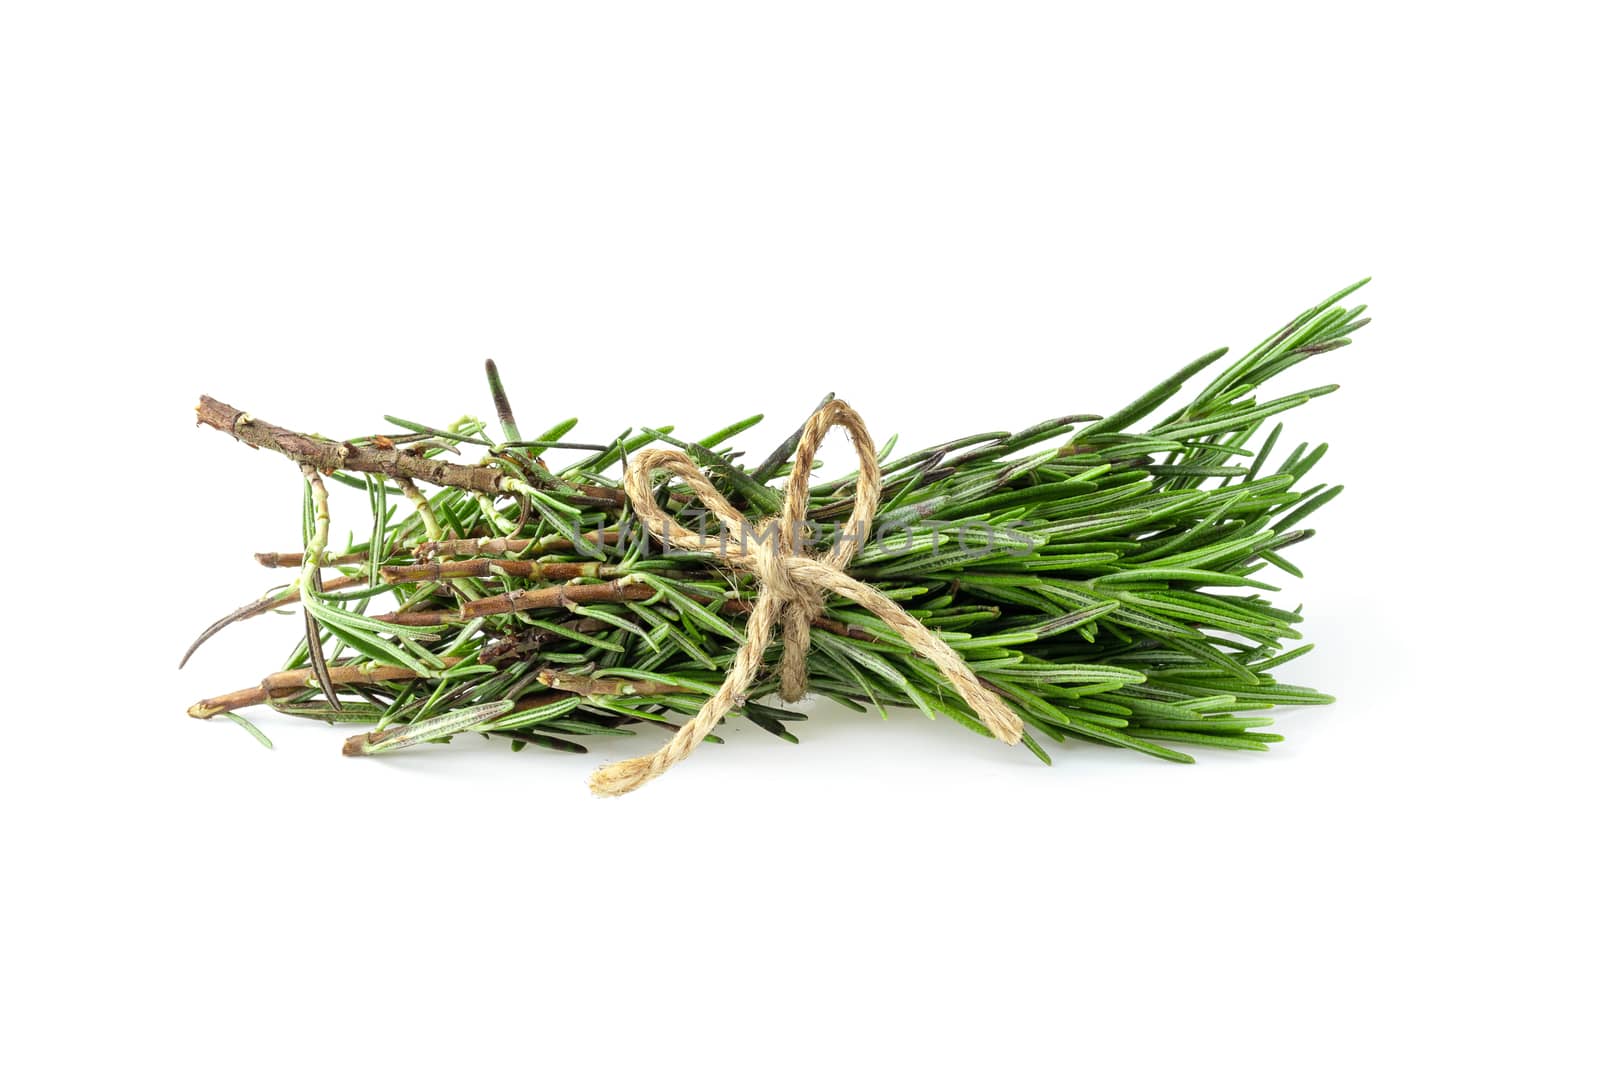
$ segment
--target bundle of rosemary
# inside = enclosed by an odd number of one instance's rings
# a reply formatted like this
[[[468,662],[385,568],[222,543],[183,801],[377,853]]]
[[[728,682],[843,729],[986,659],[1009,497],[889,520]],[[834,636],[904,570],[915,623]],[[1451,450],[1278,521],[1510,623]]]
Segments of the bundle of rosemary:
[[[1304,483],[1327,447],[1297,446],[1269,469],[1282,423],[1252,444],[1271,419],[1337,387],[1329,385],[1264,400],[1256,390],[1301,360],[1349,343],[1365,308],[1337,306],[1360,282],[1296,317],[1173,411],[1136,430],[1227,349],[1202,356],[1111,416],[1067,415],[1019,431],[979,433],[896,457],[894,439],[877,451],[852,411],[829,396],[809,422],[761,462],[750,463],[728,443],[761,419],[756,415],[693,442],[675,437],[671,426],[626,431],[600,445],[570,442],[572,419],[525,438],[492,361],[487,373],[504,441],[472,417],[438,428],[391,416],[396,433],[338,441],[289,431],[203,396],[198,421],[297,462],[304,477],[302,551],[257,555],[264,566],[297,570],[295,580],[213,623],[183,658],[229,623],[299,604],[307,631],[282,668],[253,687],[196,702],[191,716],[230,718],[270,745],[240,709],[263,704],[288,715],[368,728],[345,742],[346,755],[376,755],[469,732],[579,754],[583,736],[677,730],[672,743],[621,778],[596,775],[596,792],[625,792],[680,759],[730,713],[790,742],[802,688],[861,712],[907,706],[1022,743],[1048,764],[1041,740],[1079,739],[1192,763],[1175,745],[1265,750],[1273,706],[1330,703],[1328,695],[1275,680],[1273,672],[1312,646],[1289,649],[1301,616],[1269,602],[1268,567],[1298,577],[1284,550],[1313,535],[1301,523],[1341,489]],[[370,536],[333,550],[325,477],[364,491],[370,503]],[[844,421],[862,459],[862,472],[811,485],[812,452],[828,425]],[[650,478],[656,467],[676,475],[681,487]],[[577,462],[556,466],[546,457],[576,453]]]

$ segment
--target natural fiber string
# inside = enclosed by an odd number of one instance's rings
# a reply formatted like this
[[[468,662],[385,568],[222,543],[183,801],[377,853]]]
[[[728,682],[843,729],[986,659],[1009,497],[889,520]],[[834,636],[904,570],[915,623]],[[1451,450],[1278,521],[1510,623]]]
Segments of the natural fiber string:
[[[745,521],[687,455],[677,450],[647,450],[631,458],[623,483],[629,502],[649,530],[674,546],[691,551],[705,551],[705,537],[681,526],[656,505],[653,472],[663,469],[682,478],[723,525],[723,560],[733,567],[750,572],[758,578],[761,590],[748,618],[745,640],[718,690],[666,745],[652,755],[607,764],[594,772],[589,784],[596,795],[617,796],[638,788],[688,756],[728,712],[741,705],[759,673],[775,625],[784,626],[779,692],[787,700],[798,700],[806,693],[811,621],[821,614],[827,593],[848,598],[878,617],[920,654],[932,661],[990,732],[1010,745],[1021,739],[1022,723],[1013,711],[982,686],[958,654],[891,599],[843,572],[869,532],[879,502],[881,483],[874,445],[859,415],[843,401],[833,400],[816,412],[805,425],[797,445],[780,515],[746,538]],[[817,449],[829,429],[844,426],[860,459],[856,496],[846,533],[819,559],[796,552],[796,540],[806,519],[810,477]]]

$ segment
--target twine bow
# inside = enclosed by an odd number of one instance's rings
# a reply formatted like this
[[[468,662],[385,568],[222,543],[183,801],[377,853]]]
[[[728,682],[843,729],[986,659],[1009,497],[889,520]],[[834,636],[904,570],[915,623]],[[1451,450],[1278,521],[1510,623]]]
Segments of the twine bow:
[[[636,789],[688,756],[729,711],[742,704],[759,671],[775,625],[781,620],[784,631],[779,693],[787,700],[799,700],[807,690],[806,660],[811,641],[810,622],[822,613],[826,593],[846,597],[880,618],[916,651],[934,663],[987,729],[1010,745],[1021,739],[1022,724],[1014,712],[980,684],[960,656],[895,602],[843,571],[867,536],[880,499],[881,485],[874,444],[858,413],[842,401],[832,400],[809,418],[797,445],[780,516],[767,522],[748,538],[744,520],[686,454],[675,450],[647,450],[631,458],[623,484],[633,510],[652,531],[674,546],[692,551],[705,551],[705,538],[673,521],[656,503],[652,475],[662,469],[681,477],[722,524],[723,559],[731,566],[755,574],[762,588],[747,621],[746,637],[719,689],[667,744],[653,754],[604,765],[591,776],[590,789],[599,796],[618,796]],[[826,434],[835,425],[845,427],[859,457],[860,467],[849,527],[824,556],[814,558],[796,551],[796,539],[804,524],[815,452]]]

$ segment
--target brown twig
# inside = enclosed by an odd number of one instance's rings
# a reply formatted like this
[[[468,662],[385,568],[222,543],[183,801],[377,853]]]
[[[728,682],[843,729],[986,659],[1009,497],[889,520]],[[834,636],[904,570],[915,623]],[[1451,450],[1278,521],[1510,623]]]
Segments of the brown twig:
[[[497,493],[503,475],[498,469],[486,466],[470,466],[432,459],[396,448],[365,447],[304,434],[272,424],[208,396],[202,396],[196,408],[197,422],[221,431],[254,448],[265,448],[320,470],[344,470],[418,479],[438,485],[485,493]]]
[[[458,609],[390,613],[373,616],[374,620],[412,626],[439,626],[473,618],[531,610],[644,600],[655,596],[655,590],[647,585],[619,580],[601,583],[552,586],[512,592],[462,603]],[[819,616],[811,620],[810,625],[843,637],[872,642],[879,640],[871,632],[835,619]],[[690,593],[691,598],[719,612],[748,615],[753,608],[753,602],[735,598],[722,599]]]
[[[562,585],[512,591],[505,594],[464,602],[455,610],[393,613],[373,616],[375,621],[410,625],[431,626],[486,616],[547,608],[562,608],[599,603],[616,603],[632,600],[645,600],[657,594],[650,586],[620,579],[603,583],[576,585]]]
[[[255,560],[264,567],[273,568],[301,568],[304,562],[304,554],[300,552],[290,553],[255,553]],[[323,567],[355,565],[367,561],[367,552],[361,551],[337,556],[325,556],[322,563]]]
[[[199,701],[188,709],[189,716],[205,719],[220,713],[261,704],[302,691],[315,677],[309,668],[276,672],[266,677],[256,686]],[[415,679],[419,676],[415,671],[402,667],[369,663],[349,666],[329,666],[328,679],[336,685],[356,684]],[[441,657],[447,667],[462,661],[462,657]]]
[[[308,435],[269,423],[204,394],[196,407],[197,423],[212,427],[254,448],[265,448],[321,471],[341,470],[384,475],[391,478],[408,478],[436,485],[493,495],[502,492],[503,472],[495,467],[452,463],[394,447],[370,447]],[[627,501],[623,491],[609,487],[586,485],[572,488],[580,495],[576,502],[620,507]]]
[[[510,577],[549,581],[567,581],[577,578],[619,578],[631,572],[627,567],[615,564],[571,562],[542,563],[531,560],[510,560],[494,558],[468,559],[397,565],[383,567],[381,573],[385,582],[443,581],[460,578]],[[681,570],[659,570],[654,573],[668,577],[687,578],[703,578],[706,572]]]
[[[563,537],[544,538],[538,541],[523,538],[487,537],[424,542],[416,547],[413,554],[420,560],[436,556],[463,556],[517,554],[532,548],[539,554],[570,551],[575,547],[571,539]],[[583,535],[583,541],[614,546],[620,542],[623,531],[613,529],[602,531],[592,531]]]
[[[388,566],[382,568],[381,573],[385,582],[443,581],[458,578],[502,576],[552,581],[566,581],[576,578],[603,578],[619,577],[626,570],[610,564],[569,562],[541,563],[535,561],[480,558]]]

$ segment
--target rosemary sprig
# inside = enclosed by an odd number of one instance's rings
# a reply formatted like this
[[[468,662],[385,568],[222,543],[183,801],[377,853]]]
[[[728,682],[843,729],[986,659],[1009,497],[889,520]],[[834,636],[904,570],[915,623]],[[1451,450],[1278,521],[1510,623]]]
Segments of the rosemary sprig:
[[[262,736],[238,711],[262,704],[289,715],[371,728],[346,743],[346,753],[365,756],[475,733],[562,751],[585,751],[577,738],[675,726],[715,689],[736,648],[755,593],[752,580],[718,564],[715,525],[704,552],[667,554],[634,520],[615,471],[631,452],[661,441],[690,452],[719,490],[756,522],[774,511],[794,439],[749,468],[729,443],[760,420],[752,416],[695,442],[673,437],[672,427],[622,431],[607,445],[566,444],[572,420],[524,440],[495,366],[487,368],[502,443],[476,418],[436,430],[423,421],[390,418],[412,435],[335,441],[285,430],[203,397],[200,421],[304,464],[307,537],[302,552],[258,554],[264,566],[300,568],[297,581],[223,616],[189,650],[233,622],[299,603],[308,632],[283,669],[256,686],[196,703],[191,715],[228,717]],[[1224,360],[1225,348],[1204,355],[1109,416],[1069,415],[1018,431],[974,434],[893,459],[884,449],[878,530],[849,570],[895,600],[960,654],[980,681],[1022,716],[1028,748],[1049,763],[1041,741],[1083,740],[1191,763],[1181,746],[1262,749],[1279,739],[1263,710],[1331,702],[1327,695],[1279,681],[1274,672],[1312,647],[1299,644],[1301,616],[1271,603],[1280,575],[1300,575],[1285,553],[1314,534],[1303,524],[1342,487],[1306,484],[1327,446],[1295,448],[1274,466],[1281,414],[1334,390],[1330,385],[1264,398],[1258,392],[1293,365],[1350,343],[1366,308],[1338,306],[1361,282],[1303,312],[1202,386],[1192,399],[1159,416],[1195,377]],[[986,732],[934,668],[877,618],[841,600],[812,623],[811,688],[861,712],[906,706]],[[327,544],[327,502],[318,471],[367,491],[370,538],[334,554]],[[762,729],[791,742],[802,713],[775,705],[776,677],[756,685],[740,713]],[[821,546],[844,534],[825,525],[851,508],[854,475],[812,485],[809,508]],[[692,530],[702,517],[691,496],[662,490],[666,511]],[[556,471],[544,457],[569,447],[586,455]],[[456,455],[476,447],[485,453],[475,466]]]

